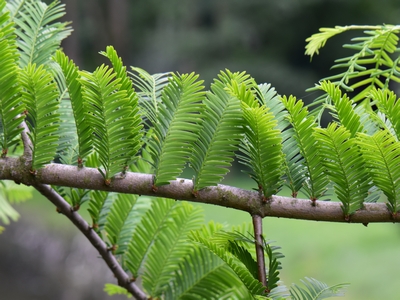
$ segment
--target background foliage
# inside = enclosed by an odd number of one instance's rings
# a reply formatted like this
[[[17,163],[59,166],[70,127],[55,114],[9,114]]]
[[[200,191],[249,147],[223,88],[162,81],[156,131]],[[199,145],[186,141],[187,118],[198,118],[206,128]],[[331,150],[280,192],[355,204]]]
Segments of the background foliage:
[[[243,66],[244,67],[239,67],[239,69],[245,69],[249,70],[252,75],[256,76],[259,82],[260,82],[264,81],[262,78],[257,77],[257,72],[253,72],[251,69],[251,67],[247,67]],[[176,26],[175,22],[176,24],[177,20],[174,18],[173,17],[169,18],[173,21],[170,22],[175,24],[172,28],[175,29],[173,28],[179,27],[180,29],[180,26]],[[235,48],[239,48],[239,51],[241,47],[236,47],[234,46],[229,48],[229,50],[234,49],[233,53],[234,52],[235,52],[238,50]],[[99,49],[103,49],[105,48],[100,46],[95,49],[97,50],[90,52],[93,53],[99,50]],[[172,70],[178,69],[179,71],[180,67],[169,67],[168,70],[174,69]],[[380,23],[380,21],[376,21],[370,22],[366,21],[362,23]],[[270,80],[266,79],[265,81],[269,81],[274,83],[274,85],[279,87],[279,84],[275,84],[273,80]],[[103,2],[103,6],[99,6],[100,8],[104,8],[107,5],[106,2]],[[284,68],[280,66],[279,68],[276,68],[276,70],[281,70]],[[317,26],[311,30],[313,32],[316,30],[314,29],[320,26]],[[174,42],[168,42],[168,46],[170,44],[175,44]],[[134,64],[136,63],[131,63],[133,64],[141,66],[141,64],[140,63]],[[214,76],[218,72],[216,71],[211,75]],[[299,78],[303,78],[305,77],[297,76],[297,81]],[[189,67],[188,68],[192,70],[197,68]],[[289,74],[286,74],[288,79],[288,81],[290,77]],[[225,51],[225,53],[230,53],[233,51]],[[270,56],[268,55],[264,55],[267,53],[264,53],[263,56],[268,57]],[[288,91],[284,91],[285,95],[287,93],[291,93]],[[323,26],[330,25],[325,23],[324,23]],[[200,74],[207,74],[207,72],[203,72]],[[158,6],[162,7],[162,5],[155,5],[155,6],[159,7]],[[156,57],[161,57],[158,55],[159,56],[155,55],[157,56],[153,56],[153,58]],[[159,64],[160,68],[162,68],[162,64]],[[225,64],[222,68],[230,64]],[[208,60],[208,61],[212,61],[209,57]],[[279,77],[278,74],[274,74],[277,76],[275,77]],[[181,23],[183,21],[178,18]],[[147,68],[147,69],[151,71],[151,68]],[[231,8],[225,8],[229,10]],[[386,18],[385,22],[388,22]],[[107,42],[107,44],[110,44],[110,42]],[[167,59],[166,61],[172,61]],[[217,61],[224,60],[222,59],[221,59]],[[185,57],[183,56],[182,58],[184,59]],[[350,21],[353,22],[354,22],[354,20]],[[337,24],[338,24],[338,22],[334,23]],[[179,53],[179,51],[175,52],[178,53]],[[245,54],[244,57],[247,57]],[[279,57],[277,54],[276,57]],[[264,71],[263,73],[265,73],[265,68]],[[183,71],[186,69],[182,69]],[[231,27],[229,26],[228,26],[229,28]],[[240,26],[239,26],[240,28],[242,27]],[[166,51],[167,53],[169,52],[167,51]],[[285,78],[287,77],[285,76],[284,76]],[[311,84],[307,85],[310,86],[310,85]],[[168,18],[167,21],[169,20]],[[164,22],[163,24],[165,25]],[[179,22],[178,25],[180,24]],[[300,49],[302,48],[301,46]],[[220,57],[222,56],[221,54]],[[156,70],[159,71],[161,70]],[[291,73],[293,72],[288,72]],[[169,9],[168,11],[170,11]],[[244,33],[243,35],[245,35]],[[153,36],[152,34],[151,36]],[[174,36],[173,34],[172,36]],[[179,43],[175,43],[177,44]],[[185,46],[187,46],[186,44]],[[173,52],[172,50],[171,52]],[[176,60],[178,60],[177,58]],[[130,64],[129,62],[128,64]],[[218,68],[220,68],[219,66]],[[212,4],[211,5],[212,7]],[[178,30],[179,32],[179,29]],[[229,43],[228,44],[229,46]],[[173,62],[173,59],[172,60]],[[259,63],[258,64],[259,66]]]

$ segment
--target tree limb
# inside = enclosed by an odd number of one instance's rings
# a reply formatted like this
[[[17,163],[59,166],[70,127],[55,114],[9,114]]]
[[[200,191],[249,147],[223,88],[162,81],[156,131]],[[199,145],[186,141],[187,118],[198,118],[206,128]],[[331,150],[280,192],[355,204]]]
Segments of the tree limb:
[[[86,237],[90,242],[98,251],[118,281],[118,284],[126,289],[137,299],[145,300],[147,297],[145,293],[140,289],[139,289],[135,283],[131,281],[127,273],[122,268],[113,254],[107,248],[106,244],[81,216],[75,211],[72,208],[62,197],[49,186],[44,184],[34,184],[33,186],[56,206],[58,211],[66,216]]]
[[[377,222],[400,222],[400,214],[391,215],[385,203],[364,203],[364,207],[357,211],[347,221],[341,209],[341,203],[330,201],[315,201],[279,196],[272,196],[270,201],[264,202],[256,191],[251,191],[225,185],[204,188],[193,195],[193,184],[191,180],[179,179],[172,181],[169,185],[161,186],[154,190],[153,185],[153,175],[129,172],[122,178],[114,179],[110,185],[106,185],[103,178],[96,168],[79,168],[75,166],[56,164],[50,164],[38,171],[35,177],[24,169],[24,165],[19,159],[13,158],[0,159],[0,180],[4,179],[13,180],[27,185],[46,184],[107,191],[169,198],[217,205],[236,209],[248,212],[252,215],[258,215],[262,217],[276,217],[320,221],[361,223],[365,224]]]

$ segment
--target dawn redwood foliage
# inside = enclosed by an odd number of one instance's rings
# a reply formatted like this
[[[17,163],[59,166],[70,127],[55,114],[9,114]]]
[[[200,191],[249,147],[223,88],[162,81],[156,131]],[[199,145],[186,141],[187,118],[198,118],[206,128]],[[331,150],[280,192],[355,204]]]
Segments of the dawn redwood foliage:
[[[117,278],[117,284],[107,284],[105,290],[110,294],[120,293],[140,299],[318,299],[342,295],[343,285],[330,286],[309,277],[303,280],[304,287],[293,285],[289,290],[280,280],[282,253],[262,236],[262,218],[269,216],[339,222],[398,222],[400,206],[400,102],[390,87],[400,81],[398,47],[400,26],[348,26],[322,29],[307,40],[306,53],[312,57],[333,36],[349,30],[364,30],[364,34],[346,46],[355,51],[353,55],[337,60],[335,67],[342,72],[322,80],[312,90],[320,91],[318,97],[309,107],[293,96],[281,96],[268,84],[259,84],[246,72],[220,71],[207,91],[198,74],[161,73],[152,75],[139,68],[126,68],[114,48],[110,46],[100,53],[110,61],[92,72],[81,70],[61,51],[60,42],[72,32],[68,23],[58,21],[66,12],[58,0],[48,5],[38,0],[0,0],[0,181],[0,216],[5,223],[16,215],[5,199],[13,193],[25,199],[30,193],[13,185],[11,181],[35,187],[87,237]],[[250,212],[252,223],[230,228],[214,222],[205,225],[201,209],[187,201],[210,203]],[[245,171],[254,181],[254,191],[219,184],[236,158]],[[91,221],[87,223],[77,212],[86,201]],[[327,127],[320,126],[321,116],[327,109],[333,118]],[[178,178],[187,167],[194,173],[191,179]],[[335,194],[339,202],[323,201],[328,193]],[[292,198],[279,196],[282,187],[290,190]],[[297,199],[298,194],[308,199]]]

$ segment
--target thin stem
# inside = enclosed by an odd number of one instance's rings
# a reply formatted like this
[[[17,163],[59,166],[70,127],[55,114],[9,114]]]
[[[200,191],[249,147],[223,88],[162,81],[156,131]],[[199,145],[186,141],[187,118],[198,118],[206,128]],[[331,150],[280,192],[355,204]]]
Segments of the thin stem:
[[[261,283],[265,286],[267,286],[266,272],[265,263],[265,258],[263,249],[262,224],[262,217],[258,215],[253,215],[252,218],[254,231],[255,241],[256,256],[258,269],[258,278]]]
[[[26,159],[31,161],[32,159],[32,148],[31,150],[32,145],[31,141],[28,135],[29,131],[29,129],[26,123],[26,121],[23,121],[20,126],[21,128],[22,126],[23,130],[21,133],[21,137],[23,142],[24,148],[24,156]]]
[[[135,283],[131,281],[127,273],[122,268],[113,254],[107,248],[106,244],[81,216],[75,211],[72,208],[63,198],[48,185],[40,184],[35,184],[34,187],[57,207],[58,211],[66,216],[87,238],[90,242],[98,251],[118,281],[118,284],[128,290],[136,299],[144,300],[148,299],[146,295]]]

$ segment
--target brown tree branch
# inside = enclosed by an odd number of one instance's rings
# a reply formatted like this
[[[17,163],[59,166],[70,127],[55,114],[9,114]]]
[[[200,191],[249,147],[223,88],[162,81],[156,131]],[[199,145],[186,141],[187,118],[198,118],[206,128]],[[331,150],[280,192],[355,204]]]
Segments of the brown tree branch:
[[[400,222],[400,214],[391,215],[385,203],[364,203],[364,207],[356,212],[347,220],[343,214],[340,203],[331,201],[315,201],[315,205],[309,200],[278,196],[272,196],[270,201],[264,203],[257,192],[224,185],[204,188],[197,193],[193,194],[193,185],[191,180],[183,179],[174,180],[168,185],[158,187],[156,192],[153,188],[153,176],[149,174],[136,173],[128,172],[124,178],[114,179],[110,185],[106,185],[103,178],[97,169],[91,168],[79,168],[74,166],[55,164],[50,164],[38,171],[35,177],[24,169],[24,165],[19,159],[13,158],[0,159],[0,179],[13,180],[27,185],[44,184],[73,187],[87,189],[171,198],[173,199],[212,204],[236,209],[248,212],[252,215],[309,220],[320,221],[361,223],[388,222]]]
[[[49,186],[44,184],[32,184],[36,189],[56,206],[58,211],[66,216],[86,237],[97,250],[117,279],[120,286],[128,290],[136,299],[144,300],[148,299],[146,295],[135,283],[131,281],[127,273],[122,268],[113,254],[107,248],[106,244],[81,216],[75,211],[72,208],[60,195]]]
[[[253,225],[255,238],[255,245],[257,262],[258,270],[258,280],[265,286],[267,286],[266,272],[265,263],[265,258],[263,248],[262,224],[262,217],[261,217],[257,215],[253,215],[252,218]]]

